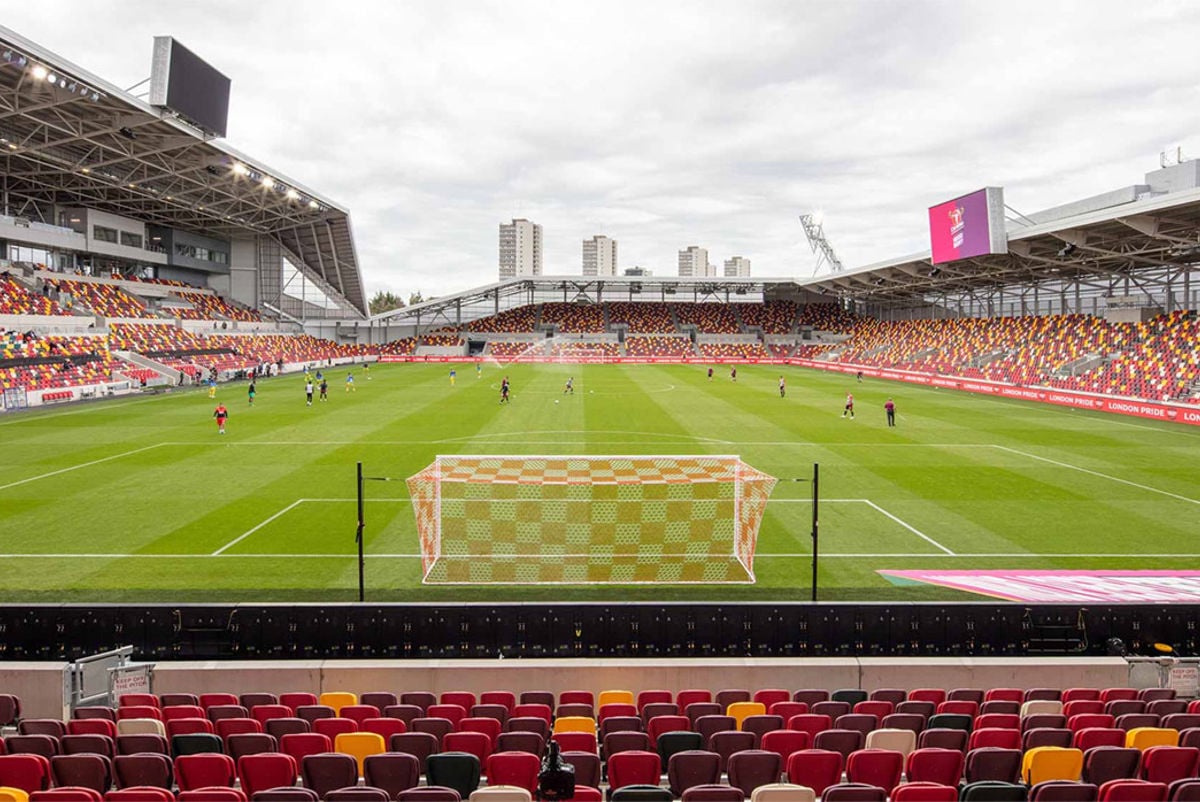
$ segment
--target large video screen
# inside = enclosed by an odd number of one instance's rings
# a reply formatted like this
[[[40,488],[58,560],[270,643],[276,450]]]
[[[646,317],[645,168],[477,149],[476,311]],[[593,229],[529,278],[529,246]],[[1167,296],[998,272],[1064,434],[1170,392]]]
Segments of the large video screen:
[[[1003,189],[996,187],[989,187],[928,208],[929,217],[932,263],[937,264],[988,254],[1004,253],[1008,249],[1004,220]]]
[[[206,131],[221,137],[226,136],[231,82],[228,78],[170,36],[155,37],[151,84],[150,103],[157,106],[164,106]]]

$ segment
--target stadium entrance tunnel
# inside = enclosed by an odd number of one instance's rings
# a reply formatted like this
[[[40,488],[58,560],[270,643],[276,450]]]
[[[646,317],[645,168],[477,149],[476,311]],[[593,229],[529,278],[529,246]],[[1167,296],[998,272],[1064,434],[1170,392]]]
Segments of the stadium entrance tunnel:
[[[131,643],[139,660],[196,659],[475,658],[603,657],[1040,656],[1106,655],[1108,640],[1119,637],[1130,655],[1152,655],[1155,642],[1171,643],[1179,655],[1196,655],[1200,647],[1194,622],[1200,617],[1200,606],[1110,605],[1105,606],[923,603],[837,604],[781,603],[563,604],[389,605],[296,605],[110,606],[76,605],[8,606],[0,609],[0,660],[65,660]]]

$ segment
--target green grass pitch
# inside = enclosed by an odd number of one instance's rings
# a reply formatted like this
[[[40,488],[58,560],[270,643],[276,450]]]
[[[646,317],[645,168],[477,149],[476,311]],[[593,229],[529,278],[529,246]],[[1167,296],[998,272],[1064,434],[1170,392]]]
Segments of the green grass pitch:
[[[710,383],[702,365],[485,365],[480,378],[470,364],[457,365],[457,386],[449,386],[449,365],[378,365],[347,394],[344,368],[330,371],[330,401],[306,407],[301,376],[261,380],[254,408],[248,408],[245,385],[222,385],[217,395],[231,410],[227,435],[218,436],[206,391],[186,391],[0,417],[0,555],[6,568],[0,599],[7,602],[353,601],[357,596],[354,462],[362,460],[368,475],[405,479],[442,454],[733,454],[782,480],[771,497],[758,541],[755,584],[423,586],[415,527],[403,481],[369,483],[366,540],[367,601],[640,600],[806,600],[810,596],[811,546],[807,483],[814,461],[821,465],[820,597],[825,600],[966,599],[951,589],[889,584],[879,569],[1171,569],[1200,568],[1200,430],[887,382],[791,368],[740,365],[736,385],[721,366]],[[898,427],[887,429],[882,406],[888,395],[897,401]],[[513,380],[512,404],[499,405],[498,384],[503,372]],[[845,392],[855,393],[858,419],[841,418]],[[567,376],[576,378],[574,396],[561,394]],[[778,396],[781,369],[788,379],[787,398]]]

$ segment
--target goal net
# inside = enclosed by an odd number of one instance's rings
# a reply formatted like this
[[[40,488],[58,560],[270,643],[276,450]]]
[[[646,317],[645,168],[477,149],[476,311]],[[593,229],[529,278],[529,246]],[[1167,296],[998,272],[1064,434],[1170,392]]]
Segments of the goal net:
[[[758,531],[776,479],[748,465],[736,456],[438,456],[429,466],[407,480],[419,536],[425,584],[535,584],[754,583],[753,563]]]

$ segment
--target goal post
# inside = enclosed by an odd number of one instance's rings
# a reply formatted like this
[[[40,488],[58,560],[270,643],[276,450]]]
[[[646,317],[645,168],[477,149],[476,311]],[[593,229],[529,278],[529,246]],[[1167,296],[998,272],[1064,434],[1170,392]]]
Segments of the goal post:
[[[777,480],[733,456],[454,456],[438,456],[430,465],[407,480],[421,548],[423,582],[427,584],[652,584],[754,583],[754,552],[767,501]]]

